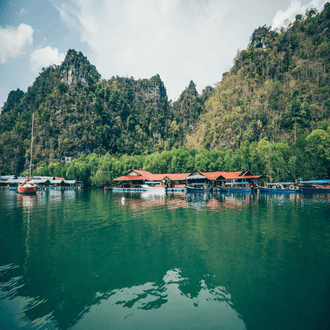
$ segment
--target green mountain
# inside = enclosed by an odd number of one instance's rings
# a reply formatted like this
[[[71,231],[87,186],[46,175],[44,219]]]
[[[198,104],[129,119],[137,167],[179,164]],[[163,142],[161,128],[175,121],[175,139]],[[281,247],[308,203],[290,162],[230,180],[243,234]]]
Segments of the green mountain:
[[[295,21],[286,28],[276,32],[265,26],[259,28],[252,34],[249,47],[237,54],[232,69],[225,74],[211,97],[206,103],[206,109],[196,125],[198,129],[187,138],[187,146],[197,148],[214,148],[221,149],[225,147],[237,149],[243,141],[254,142],[266,137],[273,142],[284,141],[294,143],[298,136],[318,128],[320,121],[329,121],[330,117],[330,56],[330,6],[328,2],[319,15],[315,9],[307,10],[305,19],[301,15],[297,15]]]
[[[111,178],[134,166],[152,171],[171,172],[189,171],[198,168],[204,171],[225,170],[249,170],[256,173],[266,173],[271,180],[288,180],[300,176],[315,178],[330,176],[330,61],[330,4],[326,3],[321,14],[314,9],[306,11],[306,16],[297,15],[295,21],[279,31],[273,31],[267,26],[260,27],[252,34],[248,49],[238,52],[231,70],[223,75],[221,82],[214,88],[207,86],[200,96],[192,80],[175,102],[169,102],[164,84],[158,75],[150,78],[137,80],[117,76],[105,81],[82,53],[70,50],[61,66],[52,66],[44,69],[26,93],[19,90],[10,93],[0,115],[0,174],[21,173],[29,165],[32,112],[35,116],[33,163],[38,174],[55,173],[72,178],[80,178],[92,184],[101,184]],[[67,157],[80,159],[70,165],[60,163]]]

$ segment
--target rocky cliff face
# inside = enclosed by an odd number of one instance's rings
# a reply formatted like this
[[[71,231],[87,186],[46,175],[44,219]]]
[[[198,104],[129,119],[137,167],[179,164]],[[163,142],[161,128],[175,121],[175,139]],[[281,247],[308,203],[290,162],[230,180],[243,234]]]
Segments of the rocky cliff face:
[[[79,53],[74,50],[70,49],[67,54],[65,59],[62,64],[60,68],[60,75],[61,81],[66,83],[69,85],[74,85],[79,81],[83,84],[88,84],[91,80],[94,82],[100,80],[100,75],[97,71],[94,65],[91,65],[87,58],[80,51]]]
[[[16,105],[18,105],[21,99],[24,95],[24,93],[22,90],[18,89],[16,91],[14,90],[9,93],[7,100],[4,104],[2,111],[4,113],[8,112],[13,109],[14,109]]]
[[[265,25],[256,29],[255,29],[250,39],[250,45],[248,46],[253,46],[256,48],[260,48],[267,49],[270,40],[267,40],[273,38],[278,34],[275,32],[270,30],[270,28]]]
[[[205,95],[199,96],[194,82],[191,80],[188,86],[181,94],[178,100],[173,103],[173,110],[176,121],[180,126],[181,124],[184,134],[194,131],[194,125],[196,121],[200,114],[204,111],[204,107],[203,102],[206,100],[208,91],[205,91]],[[211,90],[213,88],[209,87]]]

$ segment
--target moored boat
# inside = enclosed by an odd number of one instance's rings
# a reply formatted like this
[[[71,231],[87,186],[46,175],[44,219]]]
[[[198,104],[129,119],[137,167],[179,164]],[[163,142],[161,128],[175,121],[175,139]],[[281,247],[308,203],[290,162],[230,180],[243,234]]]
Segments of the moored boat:
[[[37,190],[37,187],[33,181],[30,181],[31,175],[32,158],[33,140],[33,132],[34,116],[34,112],[32,115],[32,122],[31,141],[30,161],[30,165],[29,176],[25,181],[23,184],[18,184],[17,193],[24,194],[36,194]]]
[[[304,181],[300,181],[299,187],[299,191],[306,194],[321,193],[330,193],[330,180],[326,179],[322,180],[316,180]]]
[[[294,182],[281,182],[277,183],[269,183],[268,182],[267,187],[264,187],[258,186],[259,193],[279,194],[290,194],[297,193],[299,192],[299,188],[296,186]]]
[[[17,188],[17,193],[24,194],[36,194],[37,190],[37,188],[33,181],[30,181],[29,178],[22,184],[19,184]]]
[[[165,187],[157,186],[149,186],[148,184],[144,184],[140,186],[147,192],[151,194],[161,194],[159,195],[165,194],[166,190],[165,192]]]
[[[187,193],[199,193],[210,192],[210,188],[206,188],[201,186],[202,187],[195,187],[186,185],[185,188]]]
[[[248,193],[250,194],[255,192],[257,190],[256,189],[255,185],[248,182],[229,182],[224,184],[226,185],[224,186],[219,186],[215,189],[218,190],[219,192],[228,193]]]

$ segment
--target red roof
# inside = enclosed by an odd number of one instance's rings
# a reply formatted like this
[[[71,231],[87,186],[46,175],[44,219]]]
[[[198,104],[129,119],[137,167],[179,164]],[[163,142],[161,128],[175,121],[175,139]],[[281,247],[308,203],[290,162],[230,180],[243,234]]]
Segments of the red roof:
[[[227,180],[245,179],[257,179],[263,177],[263,175],[248,175],[250,176],[245,175],[247,176],[232,177],[228,177]]]
[[[166,174],[166,178],[167,177],[170,179],[168,180],[175,181],[182,181],[186,180],[187,176],[190,174],[188,173],[184,173],[180,174]]]
[[[152,174],[151,172],[138,170],[132,170],[125,175],[114,179],[113,181],[137,181],[135,180],[144,181],[162,181],[166,177],[172,181],[184,181],[192,173],[188,173],[176,174],[175,173],[169,174]],[[242,172],[244,171],[236,172],[204,172],[196,171],[198,172],[206,177],[208,180],[215,181],[219,179],[222,180],[226,180],[249,179],[256,179],[262,177],[262,175],[244,175],[247,174],[252,174],[249,172]],[[132,175],[131,172],[138,173]]]
[[[59,177],[55,177],[55,180],[65,180],[65,178]]]
[[[233,177],[238,178],[241,176],[239,175],[243,173],[242,171],[240,172],[199,172],[203,175],[209,180],[213,181],[217,180],[221,175],[223,178],[224,179],[228,179],[228,177]]]
[[[134,170],[134,169],[130,171],[125,175],[114,179],[113,181],[127,181],[140,180],[144,181],[149,180],[151,181],[153,176],[154,176],[151,172],[139,170]],[[138,174],[131,174],[129,173],[134,172]]]

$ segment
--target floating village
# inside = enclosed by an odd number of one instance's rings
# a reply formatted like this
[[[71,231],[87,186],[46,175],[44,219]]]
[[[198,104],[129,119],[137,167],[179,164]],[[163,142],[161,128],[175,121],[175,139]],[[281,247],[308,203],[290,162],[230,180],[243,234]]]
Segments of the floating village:
[[[265,175],[253,175],[250,171],[232,172],[203,172],[196,170],[190,173],[154,174],[148,171],[145,171],[132,169],[124,175],[116,178],[112,180],[113,185],[109,187],[104,187],[104,191],[123,192],[133,192],[146,191],[158,194],[169,192],[203,193],[208,192],[233,193],[247,193],[251,194],[256,193],[284,194],[301,193],[330,193],[330,179],[305,181],[296,179],[291,182],[286,182],[266,183],[262,185],[258,184],[259,179],[265,179]],[[15,177],[14,175],[0,176],[0,189],[10,189],[22,194],[36,194],[38,190],[73,190],[83,188],[83,182],[75,180],[67,180],[61,177],[38,176],[34,177]]]

